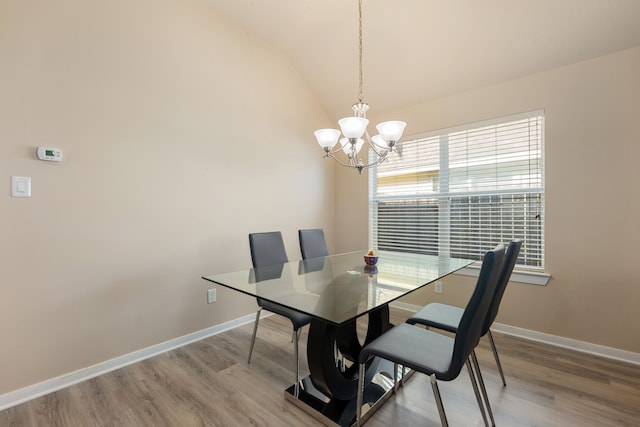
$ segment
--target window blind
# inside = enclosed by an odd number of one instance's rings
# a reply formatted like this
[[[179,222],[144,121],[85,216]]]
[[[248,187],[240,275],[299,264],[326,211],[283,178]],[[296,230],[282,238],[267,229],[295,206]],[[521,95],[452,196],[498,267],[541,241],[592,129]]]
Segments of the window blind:
[[[536,269],[544,267],[544,175],[543,162],[544,114],[539,111],[524,114],[447,130],[435,134],[418,136],[402,143],[397,152],[392,154],[387,161],[370,170],[369,198],[370,202],[370,245],[378,250],[446,255],[480,260],[485,252],[499,243],[505,243],[513,239],[523,239],[523,246],[518,261],[518,266]]]

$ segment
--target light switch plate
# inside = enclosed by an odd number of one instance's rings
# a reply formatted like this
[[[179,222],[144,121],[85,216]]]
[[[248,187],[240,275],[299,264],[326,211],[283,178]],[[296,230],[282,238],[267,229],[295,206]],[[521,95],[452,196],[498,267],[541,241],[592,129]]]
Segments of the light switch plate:
[[[12,197],[31,197],[31,178],[29,177],[12,176]]]
[[[213,289],[209,289],[207,292],[207,303],[210,304],[216,302],[217,297],[216,296],[216,290],[215,288]]]
[[[443,292],[443,282],[439,281],[436,281],[435,284],[434,292],[440,294],[444,293]]]

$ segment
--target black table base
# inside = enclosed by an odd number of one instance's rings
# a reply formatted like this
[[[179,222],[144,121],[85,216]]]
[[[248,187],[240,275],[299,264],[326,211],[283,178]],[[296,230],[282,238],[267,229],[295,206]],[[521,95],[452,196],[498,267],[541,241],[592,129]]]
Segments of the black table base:
[[[350,427],[355,425],[356,418],[357,396],[347,400],[328,397],[314,386],[309,376],[301,380],[298,395],[296,396],[295,385],[290,386],[284,393],[286,399],[327,425]],[[368,372],[373,373],[371,381],[366,384],[363,395],[363,421],[369,418],[393,393],[393,363],[380,359],[375,359],[369,367]],[[406,379],[409,374],[405,374]]]
[[[358,356],[363,346],[370,342],[392,327],[389,321],[389,305],[384,305],[369,314],[367,330],[363,345],[359,342],[355,319],[340,325],[336,325],[314,319],[310,325],[307,352],[310,375],[302,380],[299,385],[299,390],[293,385],[285,391],[285,397],[326,424],[341,426],[350,426],[355,425],[358,378]],[[369,417],[393,392],[393,364],[376,357],[366,364],[363,399],[363,414],[369,407]]]

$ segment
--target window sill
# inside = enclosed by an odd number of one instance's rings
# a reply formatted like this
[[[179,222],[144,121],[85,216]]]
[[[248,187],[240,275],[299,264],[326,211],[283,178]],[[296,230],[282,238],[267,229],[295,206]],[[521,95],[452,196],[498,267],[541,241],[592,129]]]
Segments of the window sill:
[[[510,281],[541,286],[546,286],[551,276],[549,273],[545,273],[514,269],[511,276]],[[480,263],[477,263],[464,268],[454,273],[467,276],[478,277],[480,270]]]

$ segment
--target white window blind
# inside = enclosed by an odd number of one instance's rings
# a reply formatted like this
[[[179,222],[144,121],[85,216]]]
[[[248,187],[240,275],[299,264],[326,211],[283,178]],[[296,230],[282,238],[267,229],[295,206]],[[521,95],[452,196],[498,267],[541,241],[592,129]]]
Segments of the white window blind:
[[[447,130],[434,134],[418,136],[404,142],[386,162],[370,170],[369,198],[370,202],[370,243],[372,247],[381,250],[452,256],[480,260],[485,252],[499,243],[505,243],[513,239],[523,239],[523,245],[518,262],[519,267],[538,269],[544,268],[544,175],[543,162],[544,116],[542,110],[524,114]]]

